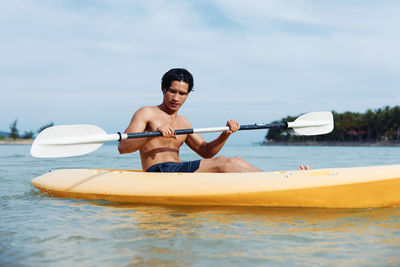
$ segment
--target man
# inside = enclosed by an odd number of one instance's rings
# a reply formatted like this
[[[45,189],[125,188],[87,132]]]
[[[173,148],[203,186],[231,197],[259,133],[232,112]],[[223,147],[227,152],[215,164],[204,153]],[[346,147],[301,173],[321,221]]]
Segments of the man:
[[[160,131],[163,137],[154,137],[122,140],[119,144],[118,149],[121,154],[134,152],[139,150],[143,170],[150,172],[258,172],[262,171],[238,157],[230,158],[221,156],[213,158],[222,148],[231,134],[239,130],[240,126],[238,122],[229,119],[226,125],[229,126],[229,130],[221,133],[219,137],[210,142],[206,142],[199,134],[178,135],[174,135],[174,129],[184,129],[193,128],[188,119],[178,114],[178,112],[188,97],[193,87],[193,77],[187,70],[178,68],[169,70],[162,78],[161,88],[163,95],[163,102],[157,106],[149,106],[140,108],[134,115],[125,133],[131,133],[149,131]],[[187,162],[182,162],[179,157],[179,149],[185,142],[189,147],[204,159]]]

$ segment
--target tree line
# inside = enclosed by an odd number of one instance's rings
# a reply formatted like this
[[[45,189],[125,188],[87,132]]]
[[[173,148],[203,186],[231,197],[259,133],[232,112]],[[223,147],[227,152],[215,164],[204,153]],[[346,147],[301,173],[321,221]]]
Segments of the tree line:
[[[35,137],[35,132],[33,131],[26,131],[22,134],[20,134],[17,125],[18,120],[17,119],[12,123],[10,125],[10,132],[8,135],[8,137],[15,140],[16,139],[21,139],[19,138],[26,139],[31,139]],[[40,127],[36,132],[37,133],[39,133],[45,129],[54,125],[53,121],[49,123]],[[0,139],[3,139],[7,136],[0,136]]]
[[[266,142],[270,141],[285,142],[307,142],[311,141],[320,142],[348,142],[371,143],[383,142],[394,143],[400,143],[400,106],[391,107],[387,106],[373,110],[369,109],[364,113],[350,112],[338,113],[334,111],[332,112],[334,117],[334,130],[329,134],[314,136],[298,136],[290,129],[286,129],[270,128],[266,136]],[[288,116],[281,120],[281,122],[289,121],[293,121],[298,117]]]

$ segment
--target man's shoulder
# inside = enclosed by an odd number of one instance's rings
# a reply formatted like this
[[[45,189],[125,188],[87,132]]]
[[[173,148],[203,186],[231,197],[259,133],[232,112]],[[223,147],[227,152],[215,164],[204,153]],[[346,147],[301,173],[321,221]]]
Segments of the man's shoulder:
[[[155,106],[145,106],[143,107],[142,107],[135,112],[138,114],[152,114],[156,112],[157,112],[157,107]]]
[[[138,111],[154,111],[158,109],[157,106],[145,106],[141,107]]]

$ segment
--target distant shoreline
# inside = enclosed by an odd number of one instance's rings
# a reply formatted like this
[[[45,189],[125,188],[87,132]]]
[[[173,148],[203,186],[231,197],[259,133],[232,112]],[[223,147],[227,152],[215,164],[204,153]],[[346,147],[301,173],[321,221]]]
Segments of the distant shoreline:
[[[258,143],[258,145],[263,146],[368,146],[372,147],[387,146],[400,146],[400,142],[332,142],[328,141],[322,142],[315,142],[311,141],[301,142],[285,142],[271,141],[269,142],[264,142]]]
[[[0,140],[0,145],[31,145],[33,143],[33,139],[3,139],[5,140]]]

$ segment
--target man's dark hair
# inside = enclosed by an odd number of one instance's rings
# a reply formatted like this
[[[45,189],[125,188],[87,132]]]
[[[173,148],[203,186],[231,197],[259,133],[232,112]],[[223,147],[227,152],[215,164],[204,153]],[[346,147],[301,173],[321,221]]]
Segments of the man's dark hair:
[[[192,91],[193,87],[193,77],[191,73],[185,69],[181,68],[174,68],[165,73],[162,78],[161,86],[163,91],[165,92],[170,87],[172,82],[175,81],[182,81],[188,83],[189,86],[188,93]]]

